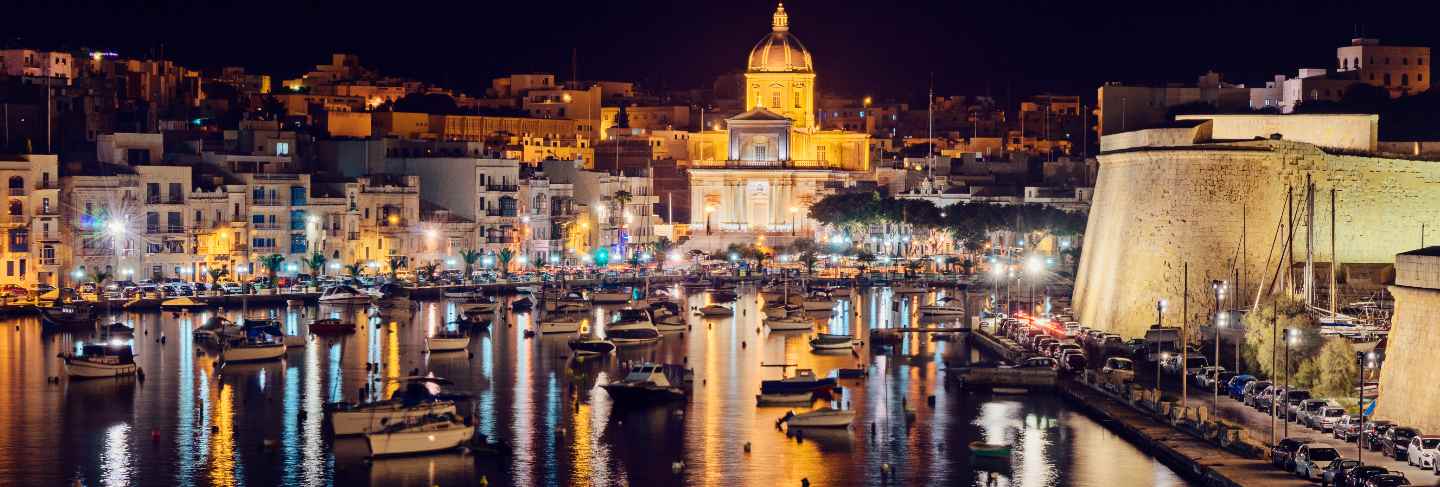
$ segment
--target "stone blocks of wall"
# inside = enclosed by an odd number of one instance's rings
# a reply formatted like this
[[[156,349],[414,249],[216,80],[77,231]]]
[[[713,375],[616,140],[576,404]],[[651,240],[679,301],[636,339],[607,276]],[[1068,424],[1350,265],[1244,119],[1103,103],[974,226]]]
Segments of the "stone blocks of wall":
[[[1395,310],[1380,378],[1380,395],[1376,403],[1375,416],[1419,429],[1427,434],[1440,433],[1440,388],[1429,376],[1436,368],[1435,351],[1440,349],[1440,291],[1402,286],[1390,286],[1390,291],[1395,299]]]

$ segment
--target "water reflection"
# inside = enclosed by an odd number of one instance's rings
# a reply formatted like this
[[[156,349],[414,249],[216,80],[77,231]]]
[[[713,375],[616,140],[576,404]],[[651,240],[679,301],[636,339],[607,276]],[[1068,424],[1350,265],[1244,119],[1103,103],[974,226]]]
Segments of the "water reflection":
[[[32,318],[16,318],[0,326],[0,434],[0,483],[50,485],[79,480],[88,485],[474,485],[483,477],[492,485],[799,485],[803,478],[813,485],[877,484],[887,464],[902,485],[1173,485],[1182,483],[1172,472],[1052,397],[969,394],[944,389],[944,363],[979,358],[963,341],[940,342],[912,333],[890,346],[869,341],[875,329],[936,325],[922,321],[915,310],[940,295],[896,295],[883,288],[838,299],[834,312],[816,317],[816,332],[850,334],[863,342],[854,352],[816,354],[809,349],[807,332],[774,333],[761,325],[763,301],[743,286],[733,316],[709,319],[688,315],[689,329],[649,346],[625,348],[610,356],[571,360],[564,335],[527,335],[539,316],[499,309],[488,332],[473,335],[468,351],[427,354],[425,339],[458,317],[454,302],[432,301],[372,312],[361,306],[250,308],[250,313],[278,315],[286,333],[301,334],[315,317],[335,317],[358,324],[354,334],[308,339],[275,362],[220,367],[213,353],[194,343],[190,331],[217,314],[236,321],[241,310],[173,314],[118,312],[115,317],[135,326],[134,348],[149,380],[46,383],[46,378],[63,374],[55,354],[95,337],[89,334],[43,333]],[[324,430],[325,402],[387,397],[411,371],[452,379],[452,390],[474,396],[461,412],[474,415],[479,434],[510,444],[514,458],[477,457],[458,453],[368,462],[364,439],[330,439]],[[617,380],[632,361],[683,363],[694,370],[693,398],[686,404],[644,409],[618,407],[598,385]],[[867,377],[841,380],[842,392],[806,407],[756,407],[760,381],[777,378],[803,367],[824,375],[837,368],[865,369]],[[829,406],[856,410],[857,418],[851,429],[795,431],[775,427],[782,414]],[[971,458],[964,445],[973,440],[1013,444],[1014,455],[1010,462],[983,463]],[[603,335],[612,305],[593,309],[594,332]],[[707,293],[682,297],[687,315],[710,301]]]

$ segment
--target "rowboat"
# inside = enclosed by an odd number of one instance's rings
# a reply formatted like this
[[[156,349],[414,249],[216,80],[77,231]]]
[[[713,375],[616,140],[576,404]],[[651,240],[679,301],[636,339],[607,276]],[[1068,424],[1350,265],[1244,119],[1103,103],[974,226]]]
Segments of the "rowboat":
[[[765,325],[774,331],[787,331],[810,330],[813,326],[813,321],[807,316],[803,314],[796,314],[781,318],[771,318],[763,320]]]
[[[583,320],[581,316],[577,315],[555,316],[539,322],[539,330],[541,334],[575,333],[579,331]]]
[[[819,334],[808,342],[813,350],[819,351],[826,350],[848,350],[852,348],[855,342],[853,337],[849,335],[827,334]]]
[[[732,316],[735,312],[729,307],[715,304],[711,304],[700,308],[698,311],[702,316],[715,317]]]
[[[427,347],[429,351],[434,352],[459,351],[467,348],[471,338],[461,330],[456,332],[441,332],[431,337],[427,337]]]
[[[757,394],[756,397],[757,406],[783,406],[808,405],[814,401],[814,392],[805,391],[807,392],[763,394]]]

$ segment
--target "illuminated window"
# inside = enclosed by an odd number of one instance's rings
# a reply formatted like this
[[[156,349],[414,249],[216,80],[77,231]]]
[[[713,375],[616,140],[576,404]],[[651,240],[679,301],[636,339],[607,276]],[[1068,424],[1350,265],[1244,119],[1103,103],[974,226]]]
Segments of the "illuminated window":
[[[277,156],[285,156],[290,154],[290,146],[288,142],[277,142],[275,148]]]
[[[802,101],[803,99],[801,91],[797,90],[794,93],[794,99],[793,104],[794,108],[802,108]]]
[[[781,93],[779,89],[773,89],[771,95],[771,102],[770,106],[778,108],[778,107],[782,106],[781,101]]]
[[[826,146],[820,145],[816,147],[816,159],[819,161],[824,162],[828,161],[827,156]]]
[[[761,144],[754,146],[754,159],[758,161],[763,161],[768,159],[768,146]]]

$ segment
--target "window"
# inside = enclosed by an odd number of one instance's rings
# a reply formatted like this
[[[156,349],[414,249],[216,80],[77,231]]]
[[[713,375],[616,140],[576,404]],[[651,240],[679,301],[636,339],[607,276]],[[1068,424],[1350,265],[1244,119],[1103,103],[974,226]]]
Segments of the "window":
[[[42,198],[42,214],[49,214],[50,210],[50,200],[47,196],[46,198]]]
[[[1383,85],[1387,87],[1391,85],[1391,74],[1387,73],[1386,72],[1383,76]]]
[[[6,277],[14,277],[14,261],[6,261]]]
[[[772,89],[770,106],[773,107],[778,108],[783,105],[781,105],[781,94],[779,88]]]
[[[1419,83],[1419,82],[1423,82],[1423,74],[1417,74],[1416,78],[1416,82]]]
[[[1422,57],[1417,57],[1417,65],[1424,65],[1424,58]]]
[[[9,232],[8,246],[10,252],[28,252],[28,236],[29,230],[24,228],[19,228],[17,229],[11,229]]]
[[[47,244],[42,247],[40,256],[42,261],[42,265],[57,265],[55,254],[55,249],[53,245],[49,245]]]
[[[182,213],[178,212],[167,212],[167,231],[170,233],[177,233],[183,231],[183,222]]]
[[[802,103],[803,99],[802,92],[797,89],[793,94],[793,104],[794,108],[802,108]]]
[[[1348,70],[1349,66],[1349,62],[1348,59],[1342,58],[1341,61],[1341,66],[1342,70]]]
[[[768,160],[768,146],[761,144],[754,146],[754,160],[761,161]]]
[[[183,187],[181,183],[169,183],[169,198],[168,202],[174,204],[183,203]]]
[[[19,200],[10,200],[8,208],[8,214],[11,216],[23,216],[23,203]]]
[[[1408,58],[1402,57],[1402,65],[1408,65]]]
[[[277,142],[275,146],[276,156],[286,156],[290,154],[290,144],[287,142]]]
[[[828,161],[827,156],[827,147],[823,145],[818,145],[820,146],[816,146],[816,159],[819,161],[824,162]]]
[[[1408,73],[1402,73],[1400,79],[1400,85],[1403,86],[1408,86],[1409,84],[1409,78]]]

